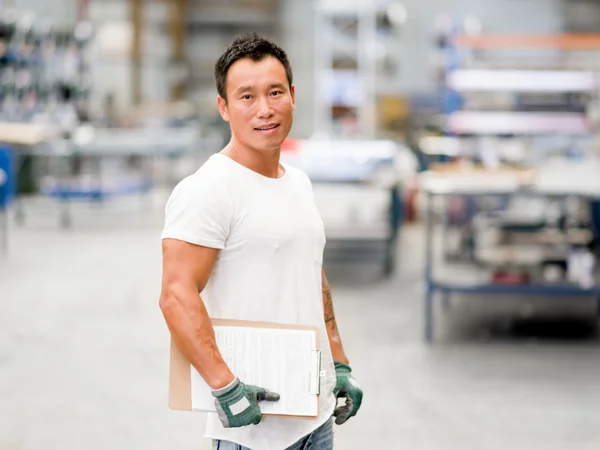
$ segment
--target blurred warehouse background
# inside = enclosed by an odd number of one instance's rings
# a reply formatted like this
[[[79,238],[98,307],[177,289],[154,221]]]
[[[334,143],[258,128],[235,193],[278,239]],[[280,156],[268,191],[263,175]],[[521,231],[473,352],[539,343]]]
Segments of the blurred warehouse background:
[[[238,33],[256,31],[278,42],[288,53],[293,67],[297,98],[294,127],[282,150],[282,160],[308,172],[327,232],[326,267],[332,286],[342,338],[357,378],[365,390],[365,404],[352,425],[336,428],[337,449],[477,450],[482,449],[596,449],[600,443],[600,365],[597,326],[600,298],[598,260],[600,249],[600,0],[0,0],[0,450],[137,449],[209,449],[210,443],[202,438],[204,414],[170,412],[167,405],[169,336],[158,306],[161,273],[160,238],[165,201],[176,183],[194,171],[229,140],[229,130],[218,114],[213,69],[215,60]]]

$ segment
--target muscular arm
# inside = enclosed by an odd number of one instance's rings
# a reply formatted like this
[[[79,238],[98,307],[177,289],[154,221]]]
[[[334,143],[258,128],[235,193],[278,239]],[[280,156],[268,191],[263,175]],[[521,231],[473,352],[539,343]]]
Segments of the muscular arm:
[[[326,327],[334,361],[336,361],[348,364],[348,360],[344,352],[341,341],[335,318],[330,285],[323,269],[322,276],[322,291],[323,295],[324,317]]]
[[[218,253],[217,249],[203,247],[172,239],[164,239],[162,244],[163,256],[163,271],[160,307],[175,344],[200,374],[211,388],[218,389],[225,387],[235,378],[223,359],[216,344],[214,329],[204,304],[199,295],[206,285]]]

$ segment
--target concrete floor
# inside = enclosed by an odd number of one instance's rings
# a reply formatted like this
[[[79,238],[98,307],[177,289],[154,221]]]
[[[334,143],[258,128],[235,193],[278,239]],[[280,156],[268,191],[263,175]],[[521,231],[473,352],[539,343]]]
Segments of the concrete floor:
[[[173,412],[167,408],[168,334],[159,309],[161,199],[77,210],[73,230],[67,232],[57,229],[54,209],[29,204],[26,227],[12,230],[10,254],[0,264],[0,450],[210,449],[210,443],[202,438],[204,414]],[[532,450],[597,449],[600,444],[600,352],[590,302],[527,302],[517,299],[470,299],[458,301],[441,322],[436,345],[426,347],[421,340],[422,234],[420,227],[406,229],[400,247],[401,262],[394,277],[382,282],[374,268],[363,265],[327,265],[343,342],[366,396],[360,414],[345,426],[335,428],[337,449],[485,450]]]

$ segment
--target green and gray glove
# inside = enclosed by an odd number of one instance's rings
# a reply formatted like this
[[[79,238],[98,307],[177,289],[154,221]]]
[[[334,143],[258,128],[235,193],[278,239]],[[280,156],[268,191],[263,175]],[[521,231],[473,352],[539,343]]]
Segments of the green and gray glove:
[[[244,384],[237,377],[230,385],[222,389],[213,391],[213,395],[215,398],[215,406],[220,420],[225,428],[234,428],[246,426],[253,424],[256,425],[260,423],[262,416],[258,403],[260,401],[279,401],[280,395],[259,387]]]
[[[337,407],[334,411],[335,421],[336,425],[342,425],[350,418],[356,415],[362,403],[363,391],[351,375],[351,368],[349,365],[335,361],[336,379],[336,385],[334,389],[334,393],[336,400],[340,398],[345,398],[345,405]]]

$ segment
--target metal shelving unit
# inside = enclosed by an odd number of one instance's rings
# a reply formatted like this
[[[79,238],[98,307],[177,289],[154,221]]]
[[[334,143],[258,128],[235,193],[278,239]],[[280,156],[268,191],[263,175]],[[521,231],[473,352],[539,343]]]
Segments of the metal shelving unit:
[[[328,246],[344,262],[358,255],[361,260],[373,259],[382,265],[383,275],[389,275],[395,267],[397,235],[402,220],[401,185],[395,166],[400,150],[394,142],[376,140],[376,128],[378,17],[382,2],[357,1],[316,0],[315,5],[315,79],[316,83],[314,139],[301,143],[303,153],[296,160],[312,179],[317,203],[321,210],[326,227]],[[377,179],[382,172],[392,173],[388,180],[380,183]]]
[[[600,35],[516,36],[468,36],[455,33],[448,36],[445,48],[447,64],[445,72],[445,114],[444,127],[448,134],[458,136],[467,134],[483,136],[506,134],[523,136],[562,133],[573,135],[591,134],[594,124],[585,108],[591,104],[598,104],[598,94],[600,90],[600,70],[592,58],[588,67],[582,67],[581,57],[574,59],[568,56],[579,51],[588,52],[593,59],[600,51]],[[504,61],[500,67],[495,57],[482,58],[481,52],[493,52],[498,50],[521,52],[525,50],[556,53],[553,57],[546,56],[537,62],[534,57],[520,63],[512,62],[504,55],[499,61]],[[485,101],[475,102],[475,107],[470,109],[467,99],[469,95],[487,95],[501,92],[511,99],[502,108],[486,109]],[[524,105],[523,97],[528,94],[555,95],[571,95],[558,105],[547,104],[547,110],[542,106],[531,108]],[[576,96],[587,95],[591,100],[576,101]]]
[[[373,138],[375,133],[376,107],[375,97],[376,75],[377,5],[373,2],[341,2],[320,0],[315,3],[315,28],[316,36],[315,61],[317,85],[315,103],[315,118],[314,129],[317,134],[328,137],[350,138],[354,137]]]
[[[422,187],[427,196],[427,234],[424,312],[424,338],[431,342],[434,334],[434,298],[439,292],[444,306],[450,306],[450,296],[455,293],[521,295],[592,298],[600,305],[600,293],[595,266],[596,248],[588,248],[598,236],[594,206],[600,198],[600,185],[596,182],[597,174],[585,169],[586,164],[598,164],[591,151],[582,144],[597,130],[598,95],[600,91],[600,72],[594,60],[587,68],[580,57],[571,59],[570,54],[575,51],[600,52],[600,35],[516,36],[463,35],[456,30],[445,41],[446,57],[443,128],[447,139],[454,139],[452,157],[476,165],[474,170],[461,170],[442,165],[423,175]],[[571,233],[573,221],[563,205],[576,198],[589,209],[585,226],[590,237],[582,242],[574,242],[565,237]],[[533,225],[529,212],[518,202],[524,198],[544,207],[560,205],[561,226],[544,216]],[[500,230],[504,239],[487,242],[475,222],[491,214],[497,215],[492,230]],[[571,252],[576,250],[583,254],[589,263],[581,282],[573,282]],[[459,250],[449,262],[443,240],[453,233],[460,233]],[[554,229],[563,239],[551,245],[538,239],[539,230]],[[518,256],[505,241],[525,237],[532,243]],[[522,145],[519,156],[509,158],[501,146],[500,139]],[[449,219],[447,207],[450,201],[460,202],[462,214]],[[547,135],[564,142],[558,152],[542,141]],[[549,166],[548,155],[553,152],[562,156],[558,168]],[[529,57],[509,59],[506,51],[528,52]],[[549,265],[558,270],[556,277],[542,270]],[[537,60],[532,54],[542,50],[545,57]],[[494,51],[504,50],[502,59],[494,58]],[[496,103],[492,94],[501,94],[502,100]],[[534,101],[528,104],[528,96],[539,95]],[[544,102],[548,96],[554,96],[553,101]],[[434,204],[442,210],[434,211]]]

